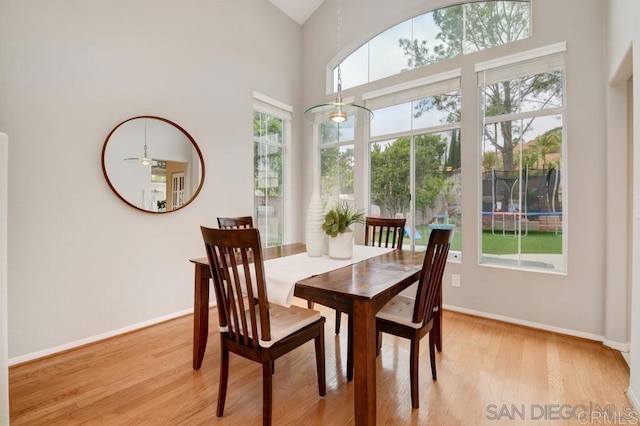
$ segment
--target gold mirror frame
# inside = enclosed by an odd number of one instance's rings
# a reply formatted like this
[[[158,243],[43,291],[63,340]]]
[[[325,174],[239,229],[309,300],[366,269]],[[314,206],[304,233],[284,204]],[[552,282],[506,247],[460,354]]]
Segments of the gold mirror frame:
[[[204,183],[205,168],[202,154],[197,144],[190,134],[179,125],[165,118],[154,116],[136,116],[122,122],[112,129],[106,138],[102,150],[101,161],[103,174],[111,190],[124,202],[135,209],[149,213],[167,213],[179,210],[190,204],[198,195]],[[164,173],[164,197],[162,193]],[[165,207],[161,208],[163,198]]]

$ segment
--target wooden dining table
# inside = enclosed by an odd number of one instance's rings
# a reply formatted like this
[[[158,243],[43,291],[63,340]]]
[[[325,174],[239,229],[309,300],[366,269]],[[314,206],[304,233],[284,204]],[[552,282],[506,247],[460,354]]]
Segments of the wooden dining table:
[[[394,296],[418,280],[424,259],[425,253],[405,250],[395,250],[356,263],[297,281],[295,285],[294,295],[312,302],[318,303],[352,315],[354,354],[354,412],[356,425],[376,425],[376,313]],[[193,369],[201,368],[207,342],[209,310],[209,281],[211,275],[207,258],[191,259],[195,266]],[[306,252],[304,244],[298,243],[263,249],[264,260]]]

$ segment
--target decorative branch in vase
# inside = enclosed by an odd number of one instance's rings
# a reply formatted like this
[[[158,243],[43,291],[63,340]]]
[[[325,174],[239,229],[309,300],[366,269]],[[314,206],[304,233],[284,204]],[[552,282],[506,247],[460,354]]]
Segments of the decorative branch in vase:
[[[361,224],[364,223],[364,213],[351,206],[345,199],[337,203],[325,216],[324,222],[321,229],[330,237],[329,242],[329,257],[339,259],[347,259],[352,257],[353,251],[353,238],[350,226],[357,223]]]

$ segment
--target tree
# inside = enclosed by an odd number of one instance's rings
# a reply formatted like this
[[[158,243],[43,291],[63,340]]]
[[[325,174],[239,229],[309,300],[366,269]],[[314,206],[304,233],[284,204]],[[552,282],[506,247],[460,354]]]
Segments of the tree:
[[[379,205],[393,217],[398,213],[405,213],[409,209],[411,197],[410,190],[410,169],[409,165],[410,153],[410,138],[399,138],[383,148],[382,144],[374,144],[371,153],[371,196],[372,202]],[[423,135],[415,137],[416,191],[416,209],[426,214],[427,208],[433,208],[444,185],[443,167],[447,143],[438,135]]]
[[[562,91],[562,76],[560,72],[552,72],[550,73],[538,74],[493,84],[486,85],[483,92],[485,111],[485,116],[492,117],[520,112],[523,103],[535,100],[540,109],[553,100],[558,98]],[[503,121],[484,128],[484,136],[496,150],[501,153],[502,161],[502,169],[506,171],[514,170],[515,163],[514,158],[514,149],[521,140],[519,135],[524,135],[530,128],[534,119],[532,118],[521,126],[518,121]],[[494,131],[489,130],[493,127]]]
[[[321,175],[323,180],[321,186],[323,192],[322,197],[326,199],[337,194],[354,194],[354,152],[353,141],[347,145],[333,146],[326,148],[320,147],[321,159],[320,165]],[[320,140],[324,143],[332,143],[344,141],[343,129],[338,125],[328,120],[320,126]],[[347,135],[345,140],[349,141],[352,139]]]
[[[461,168],[461,154],[460,133],[460,129],[455,129],[451,131],[451,140],[450,142],[445,165],[445,169],[450,171],[457,170]]]
[[[339,194],[354,194],[354,151],[353,144],[349,146],[325,148],[321,149],[321,176],[323,177],[322,188],[323,192],[322,196],[325,198],[331,197],[335,188],[337,188]]]
[[[483,170],[488,171],[492,170],[495,166],[496,162],[496,153],[491,151],[488,151],[483,153],[482,165],[483,169]]]
[[[373,144],[371,154],[371,198],[372,202],[379,205],[384,209],[390,212],[392,217],[399,212],[404,212],[408,210],[410,199],[410,194],[409,190],[410,180],[409,155],[410,143],[409,138],[399,138],[388,146],[383,150],[381,144]]]
[[[272,141],[281,142],[282,130],[282,120],[263,114],[259,112],[255,112],[253,121],[254,135],[254,189],[262,191],[262,195],[269,196],[282,196],[283,153],[282,148],[276,147],[267,142]]]
[[[543,163],[543,169],[545,169],[547,165],[547,161],[546,156],[551,153],[555,153],[559,152],[561,147],[562,141],[562,134],[560,128],[556,128],[545,133],[537,137],[536,142],[536,148],[539,155],[542,159]]]
[[[444,157],[447,150],[447,142],[442,139],[440,135],[434,134],[415,136],[415,164],[416,162],[415,183],[416,209],[423,213],[423,217],[427,217],[427,208],[434,208],[445,183],[444,169],[443,165],[445,164]]]
[[[440,61],[441,60],[484,49],[501,45],[527,37],[529,30],[529,1],[487,1],[461,5],[437,10],[433,12],[433,22],[442,30],[435,38],[442,44],[434,46],[434,52]]]
[[[461,5],[440,9],[433,12],[433,21],[440,28],[430,50],[428,40],[416,40],[400,39],[399,43],[406,56],[409,67],[413,68],[437,62],[466,53],[485,49],[518,40],[527,36],[529,29],[529,2],[507,1],[489,1]],[[560,72],[554,72],[526,77],[487,85],[483,93],[485,113],[488,117],[519,112],[522,102],[536,100],[543,104],[555,98],[562,92],[562,78]],[[513,170],[515,165],[513,153],[518,141],[515,135],[523,134],[531,126],[531,121],[520,128],[516,122],[504,121],[497,125],[492,133],[488,128],[484,128],[484,136],[501,156],[503,170]],[[416,104],[414,115],[419,116],[434,108],[447,113],[446,123],[460,121],[459,95],[449,93],[422,100]]]
[[[254,114],[253,125],[254,133],[254,137],[257,137],[271,135],[281,135],[282,131],[282,120],[277,118],[272,117],[263,113],[256,111]]]
[[[522,167],[525,168],[529,169],[533,169],[536,165],[541,156],[539,152],[533,151],[525,151],[527,152],[523,152],[522,163],[523,161]]]

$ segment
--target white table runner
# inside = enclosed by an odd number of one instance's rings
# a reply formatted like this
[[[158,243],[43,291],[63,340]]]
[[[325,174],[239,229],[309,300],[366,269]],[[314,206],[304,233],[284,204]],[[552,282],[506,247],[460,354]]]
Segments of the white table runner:
[[[306,278],[344,267],[395,250],[390,248],[385,248],[355,245],[351,259],[332,259],[325,255],[318,257],[310,257],[306,252],[265,261],[264,264],[267,294],[269,302],[287,307],[291,306],[296,282]]]

